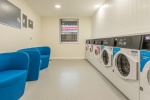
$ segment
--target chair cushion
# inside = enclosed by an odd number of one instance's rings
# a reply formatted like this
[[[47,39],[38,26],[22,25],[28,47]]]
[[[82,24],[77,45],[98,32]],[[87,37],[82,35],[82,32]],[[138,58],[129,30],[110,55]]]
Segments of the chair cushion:
[[[41,57],[39,57],[43,60],[44,59],[49,59],[49,55],[41,55]]]
[[[6,71],[0,72],[0,88],[8,86],[13,84],[17,82],[18,81],[27,74],[27,71],[25,70],[10,70]]]

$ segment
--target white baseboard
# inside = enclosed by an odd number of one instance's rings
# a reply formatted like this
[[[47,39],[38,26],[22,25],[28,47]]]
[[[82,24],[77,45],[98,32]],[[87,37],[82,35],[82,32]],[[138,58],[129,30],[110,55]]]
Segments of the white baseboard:
[[[50,59],[85,59],[85,57],[53,57]]]

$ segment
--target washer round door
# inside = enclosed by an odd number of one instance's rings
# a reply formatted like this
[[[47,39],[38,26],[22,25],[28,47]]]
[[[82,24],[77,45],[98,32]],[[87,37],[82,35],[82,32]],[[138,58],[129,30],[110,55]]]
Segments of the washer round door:
[[[124,54],[119,54],[117,58],[117,68],[121,75],[125,77],[129,75],[130,73],[130,64],[127,58]]]
[[[91,45],[89,49],[91,55],[92,53],[93,55],[93,45]]]
[[[140,78],[138,77],[139,71],[138,73],[139,67],[139,63],[134,57],[129,55],[130,54],[128,54],[124,52],[120,51],[114,55],[113,64],[114,62],[114,72],[119,75],[122,79],[133,80],[137,80]]]
[[[98,55],[98,51],[99,50],[95,49],[95,55]]]
[[[150,68],[147,73],[147,78],[149,85],[150,83]]]
[[[92,44],[89,49],[89,53],[91,58],[94,59],[94,55],[93,46]]]
[[[88,44],[86,47],[86,51],[90,50],[89,49]]]
[[[93,50],[91,49],[93,48],[90,48],[90,52],[91,54]]]
[[[105,49],[102,54],[102,59],[105,65],[107,65],[109,61],[109,58],[108,53]]]

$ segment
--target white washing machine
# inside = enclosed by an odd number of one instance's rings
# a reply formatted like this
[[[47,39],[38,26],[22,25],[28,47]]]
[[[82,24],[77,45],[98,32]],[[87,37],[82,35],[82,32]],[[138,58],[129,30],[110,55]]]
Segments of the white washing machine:
[[[87,38],[86,43],[85,48],[86,46],[85,51],[85,56],[88,61],[89,57],[89,44],[90,42]]]
[[[94,39],[90,39],[89,42],[90,42],[89,47],[89,58],[88,60],[93,66],[94,62],[94,45],[93,47],[94,43]]]
[[[115,38],[106,38],[101,40],[104,42],[102,42],[101,49],[100,57],[102,65],[101,63],[101,72],[111,83],[113,80],[113,76],[112,78],[113,74],[113,69],[112,65],[113,57],[112,59],[113,51],[113,47],[116,43]]]
[[[139,72],[140,66],[139,68],[140,60],[140,51],[142,36],[140,35],[135,35],[137,36],[133,36],[119,37],[117,39],[117,47],[114,47],[113,50],[113,67],[114,71],[113,76],[113,83],[125,96],[131,100],[139,100],[140,95],[139,92],[139,82],[140,84],[139,77]]]
[[[101,65],[100,61],[101,63],[100,58],[100,46],[102,42],[101,39],[95,39],[94,42],[94,65],[99,71],[100,69]]]
[[[139,58],[141,58],[140,61],[140,100],[150,100],[150,35],[144,35],[143,38],[143,40],[141,48],[142,50],[140,52],[141,57]]]

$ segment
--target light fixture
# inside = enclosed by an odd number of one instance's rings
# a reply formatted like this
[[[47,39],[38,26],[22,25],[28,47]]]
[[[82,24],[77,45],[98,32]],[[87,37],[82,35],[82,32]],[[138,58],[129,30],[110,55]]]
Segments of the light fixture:
[[[55,8],[61,8],[61,5],[55,5]]]
[[[100,7],[100,5],[96,5],[93,7],[98,8]]]

